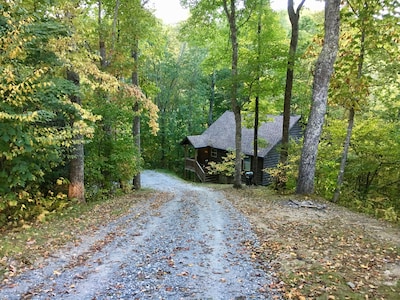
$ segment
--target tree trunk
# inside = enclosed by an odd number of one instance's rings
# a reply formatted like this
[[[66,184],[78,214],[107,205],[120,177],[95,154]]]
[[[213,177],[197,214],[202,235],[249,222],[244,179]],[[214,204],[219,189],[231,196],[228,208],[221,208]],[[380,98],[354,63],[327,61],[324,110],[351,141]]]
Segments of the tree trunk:
[[[98,2],[98,16],[99,44],[100,61],[100,65],[102,69],[106,67],[107,63],[106,54],[106,48],[104,38],[102,22],[102,13],[101,15],[102,9],[102,1],[100,0]]]
[[[70,162],[69,179],[70,183],[69,184],[68,197],[71,199],[77,199],[81,203],[85,202],[84,172],[84,151],[83,136],[79,134],[73,137],[74,140],[73,157]],[[75,72],[71,70],[67,70],[67,80],[73,82],[76,86],[80,86],[80,80],[79,75]],[[81,100],[79,96],[75,95],[70,95],[71,102],[81,105]],[[72,128],[74,125],[72,122]]]
[[[334,195],[332,201],[336,203],[339,200],[341,188],[343,184],[344,175],[347,162],[348,153],[350,145],[351,138],[354,125],[355,111],[354,107],[351,107],[349,113],[347,132],[344,144],[340,167],[339,172],[337,179],[337,183]],[[362,30],[360,44],[360,54],[358,57],[358,61],[357,78],[360,79],[362,75],[363,69],[364,60],[365,52],[365,29],[362,25]]]
[[[325,5],[325,33],[323,47],[316,63],[312,96],[312,106],[308,122],[305,133],[305,137],[301,156],[298,179],[296,190],[296,194],[312,194],[314,191],[314,180],[319,141],[325,117],[329,84],[338,50],[339,31],[340,25],[340,0],[326,0]]]
[[[342,156],[341,161],[340,168],[337,180],[337,184],[332,201],[337,202],[339,198],[341,189],[343,182],[344,175],[348,152],[350,144],[351,137],[354,124],[354,120],[355,112],[354,108],[350,108],[349,114],[347,132],[344,144]]]
[[[254,128],[253,149],[254,154],[252,164],[252,169],[254,177],[253,178],[253,183],[254,185],[258,185],[258,172],[257,174],[258,166],[258,137],[259,117],[259,96],[257,95],[255,99],[255,109]]]
[[[302,0],[298,6],[295,13],[293,5],[293,0],[288,0],[288,14],[291,24],[292,28],[290,45],[288,57],[288,62],[286,76],[286,82],[284,100],[283,124],[282,133],[282,148],[280,154],[280,161],[282,165],[286,165],[288,157],[289,137],[290,120],[291,112],[291,104],[292,92],[294,76],[294,67],[296,58],[296,54],[298,42],[299,28],[300,11],[305,1],[306,0]],[[284,185],[284,182],[277,182],[278,186]]]
[[[158,165],[162,167],[162,168],[166,168],[167,163],[166,161],[166,157],[167,141],[167,129],[166,127],[168,122],[167,121],[167,108],[158,106],[160,107],[160,115],[159,120],[160,126],[159,124],[160,130],[158,134],[158,135],[160,139],[160,144],[159,148],[161,149],[161,153],[160,160]]]
[[[213,122],[213,113],[215,101],[215,85],[216,75],[215,70],[214,70],[211,77],[211,91],[209,108],[208,125],[209,127]]]
[[[265,1],[261,0],[260,5],[258,17],[257,36],[257,59],[258,63],[257,76],[256,81],[257,79],[257,94],[255,98],[254,124],[253,135],[253,154],[252,166],[251,166],[253,174],[253,184],[256,185],[258,184],[258,138],[259,116],[259,98],[260,88],[261,66],[260,58],[261,56],[261,40],[262,24],[261,20],[262,14],[262,10],[264,2]]]
[[[140,124],[139,104],[140,103],[136,102],[133,107],[133,115],[134,113],[133,122],[133,127],[132,127],[134,142],[138,152],[138,165],[140,170],[141,151]],[[139,40],[135,39],[133,48],[132,53],[132,57],[134,60],[134,69],[132,73],[132,84],[138,86],[139,86],[138,63],[138,53],[139,49],[138,45],[138,41]],[[141,176],[140,171],[133,177],[133,187],[137,190],[141,189]]]
[[[119,8],[120,4],[120,0],[116,0],[116,1],[114,9],[114,14],[112,26],[112,38],[111,47],[111,51],[114,52],[115,44],[117,40],[117,25]]]
[[[232,81],[231,88],[231,105],[235,118],[235,146],[236,150],[235,167],[234,182],[233,186],[236,188],[242,187],[241,180],[242,161],[241,156],[241,144],[242,136],[241,132],[242,128],[241,123],[241,109],[237,99],[238,82],[237,78],[238,72],[238,43],[237,36],[236,13],[235,0],[230,0],[230,4],[228,9],[228,0],[224,0],[223,3],[224,9],[229,23],[231,44],[232,49],[231,72]]]

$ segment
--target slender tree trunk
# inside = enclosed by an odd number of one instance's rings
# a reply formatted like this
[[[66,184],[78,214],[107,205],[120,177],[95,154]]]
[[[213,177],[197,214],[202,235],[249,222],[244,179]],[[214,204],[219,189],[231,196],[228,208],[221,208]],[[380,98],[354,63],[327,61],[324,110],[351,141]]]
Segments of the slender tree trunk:
[[[106,53],[106,48],[104,38],[102,22],[102,1],[100,0],[98,2],[98,16],[99,44],[100,60],[100,64],[101,68],[105,68],[107,64]]]
[[[341,190],[343,183],[344,175],[347,162],[348,153],[350,145],[351,138],[354,125],[355,111],[354,107],[351,107],[349,113],[347,132],[344,144],[340,167],[337,179],[337,183],[336,187],[332,201],[336,203],[339,199]],[[362,75],[363,69],[364,60],[365,52],[365,30],[363,25],[362,30],[360,44],[360,54],[358,59],[358,63],[357,78],[360,79]]]
[[[68,197],[71,199],[77,199],[81,203],[85,202],[84,172],[84,151],[83,136],[79,134],[74,137],[73,159],[70,162],[69,178],[70,184],[69,183]],[[80,79],[78,74],[72,70],[67,70],[67,80],[73,82],[76,86],[80,86]],[[79,96],[75,95],[71,95],[70,98],[72,102],[81,105],[81,100]],[[72,128],[74,125],[72,123]]]
[[[119,9],[120,4],[120,0],[116,0],[115,6],[114,9],[114,14],[112,26],[112,39],[111,48],[112,52],[114,51],[116,40],[117,42],[117,25]]]
[[[140,170],[141,151],[140,124],[139,104],[137,101],[134,105],[133,110],[134,117],[133,118],[133,134],[134,142],[138,152],[138,165]],[[133,48],[132,53],[132,57],[134,60],[134,69],[132,73],[132,84],[139,87],[138,61],[139,41],[135,39]],[[141,187],[141,175],[140,171],[133,177],[133,187],[138,191]]]
[[[261,56],[261,40],[262,24],[261,20],[262,12],[264,1],[260,0],[260,4],[258,16],[257,37],[257,59],[258,63],[257,78],[257,94],[255,98],[254,124],[253,143],[253,153],[254,153],[252,162],[253,182],[254,186],[258,184],[258,139],[259,115],[259,98],[260,88],[261,66],[260,58]]]
[[[253,184],[256,185],[258,184],[258,171],[257,173],[258,167],[258,137],[259,117],[259,96],[257,95],[255,99],[255,111],[254,126],[254,130],[253,149],[254,155],[252,163],[252,169],[254,177],[253,178]]]
[[[341,189],[343,182],[344,175],[348,152],[350,144],[351,137],[354,124],[354,120],[355,112],[354,108],[350,108],[348,120],[347,132],[344,144],[342,156],[341,161],[340,168],[337,180],[337,184],[332,201],[337,202],[339,198]]]
[[[301,156],[296,193],[301,194],[312,194],[314,191],[314,181],[319,141],[325,117],[329,84],[338,50],[339,31],[340,25],[340,0],[326,0],[325,5],[325,33],[323,47],[316,63],[312,96],[312,106],[305,133],[305,137]]]
[[[288,0],[288,13],[292,28],[290,45],[288,57],[288,62],[286,76],[286,82],[284,100],[283,124],[282,133],[282,148],[280,154],[280,161],[284,166],[287,162],[288,157],[289,137],[290,120],[291,112],[291,104],[292,94],[294,75],[294,68],[295,64],[297,47],[298,43],[299,27],[300,11],[305,1],[306,0],[302,0],[298,6],[295,13],[293,0]],[[284,186],[284,182],[277,182],[278,186]]]
[[[242,186],[241,181],[242,159],[241,158],[241,144],[242,136],[241,132],[242,128],[241,121],[241,109],[237,98],[238,82],[237,78],[238,72],[238,43],[237,36],[236,13],[235,0],[230,0],[229,7],[228,6],[228,0],[224,0],[223,3],[224,9],[229,23],[231,44],[232,49],[231,72],[232,81],[231,88],[231,105],[235,118],[235,143],[236,153],[235,164],[234,187],[239,188]]]
[[[167,123],[167,115],[166,117],[167,112],[167,108],[159,106],[160,110],[160,118],[159,116],[160,130],[158,135],[160,138],[160,143],[161,155],[159,164],[157,164],[164,168],[165,168],[167,164],[166,159],[167,139],[166,137],[167,133],[167,127],[166,129]]]
[[[211,77],[211,91],[209,109],[208,122],[208,126],[210,126],[213,122],[213,113],[215,101],[215,85],[216,75],[215,70],[214,70]]]

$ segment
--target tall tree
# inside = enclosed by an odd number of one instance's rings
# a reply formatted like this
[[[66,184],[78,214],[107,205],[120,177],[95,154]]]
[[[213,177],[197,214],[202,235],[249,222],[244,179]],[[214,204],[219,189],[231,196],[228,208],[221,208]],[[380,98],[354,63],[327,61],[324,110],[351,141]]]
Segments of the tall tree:
[[[283,30],[277,16],[271,9],[268,2],[260,0],[248,1],[196,1],[192,2],[191,17],[185,29],[185,33],[195,30],[194,38],[198,45],[207,49],[208,53],[207,59],[203,64],[210,72],[217,70],[216,74],[221,75],[222,71],[230,69],[230,76],[229,80],[221,78],[224,76],[217,76],[216,89],[219,93],[224,90],[228,90],[229,104],[224,109],[230,108],[235,113],[235,133],[241,135],[242,125],[253,126],[257,119],[254,115],[256,98],[261,102],[260,106],[266,114],[267,109],[272,107],[272,101],[261,101],[271,95],[270,99],[275,99],[278,89],[283,90],[281,80],[277,80],[281,72],[282,58],[281,46],[286,39]],[[242,164],[241,157],[235,157],[235,185],[241,181],[241,170]],[[237,139],[235,149],[241,148],[241,142]],[[229,44],[224,41],[229,33]],[[251,115],[252,119],[250,125],[247,117]],[[242,109],[246,112],[242,121]],[[256,168],[254,159],[252,169]],[[232,5],[235,7],[232,15]],[[256,132],[259,125],[255,125]]]
[[[140,113],[139,100],[133,106],[133,117],[132,132],[135,146],[136,146],[139,157],[139,170],[133,179],[133,187],[138,191],[141,187],[140,160],[141,156],[141,143],[140,128],[141,130],[140,121]],[[132,57],[134,61],[134,68],[132,72],[132,84],[137,87],[139,87],[139,74],[138,69],[139,47],[139,42],[137,38],[134,38],[132,52]]]
[[[227,90],[225,83],[230,75],[229,68],[230,70],[231,60],[227,53],[229,53],[229,45],[226,41],[226,36],[227,32],[225,15],[218,14],[216,11],[221,8],[220,3],[216,2],[212,3],[204,1],[202,2],[198,1],[196,5],[191,7],[191,17],[179,27],[181,39],[188,43],[189,47],[200,49],[207,52],[205,59],[200,63],[203,73],[209,75],[209,95],[208,122],[208,126],[212,124],[216,116],[220,116],[221,110],[225,111],[230,105],[225,105],[225,99],[229,98],[229,93]]]
[[[85,193],[84,170],[84,148],[83,135],[79,133],[74,134],[74,141],[73,145],[72,158],[69,163],[70,170],[69,173],[69,184],[68,197],[71,199],[77,199],[81,203],[85,202]],[[80,82],[79,74],[77,74],[74,70],[68,68],[66,78],[79,88]],[[79,95],[73,94],[75,95],[70,95],[71,102],[81,106],[81,99]],[[77,125],[74,119],[71,124],[72,128]]]
[[[210,92],[209,108],[208,119],[208,126],[209,126],[213,123],[214,119],[214,115],[215,97],[215,86],[216,76],[216,72],[217,71],[213,70],[211,75]]]
[[[373,82],[372,77],[377,78],[378,71],[375,75],[368,74],[368,69],[372,70],[374,65],[378,65],[383,62],[376,63],[383,47],[390,57],[392,40],[396,39],[396,35],[390,32],[393,25],[384,17],[376,17],[382,14],[386,10],[395,10],[400,4],[380,2],[368,0],[348,0],[343,8],[343,22],[344,28],[341,40],[341,45],[335,75],[333,79],[334,84],[331,94],[334,102],[338,103],[348,111],[348,121],[346,135],[344,142],[336,186],[332,201],[338,202],[343,183],[352,133],[355,121],[355,114],[367,105]],[[389,63],[391,59],[387,59],[385,63]],[[381,28],[385,28],[384,32]]]
[[[287,162],[288,157],[290,120],[291,112],[291,103],[293,86],[294,74],[294,70],[299,34],[299,27],[300,11],[304,4],[306,0],[302,0],[295,11],[294,6],[293,0],[288,0],[288,5],[287,9],[289,18],[291,25],[291,37],[288,57],[288,61],[286,75],[286,82],[284,98],[283,124],[282,131],[282,146],[280,154],[280,163],[284,166]],[[283,182],[278,185],[284,184]]]
[[[141,175],[140,171],[141,167],[141,125],[140,110],[139,101],[134,104],[133,111],[134,116],[133,117],[132,132],[135,146],[137,150],[138,156],[138,161],[139,171],[135,175],[133,179],[133,185],[136,190],[139,190],[141,187]],[[142,31],[138,30],[139,34],[134,35],[133,42],[131,47],[132,57],[134,61],[134,65],[132,73],[132,84],[139,88],[139,44],[140,40],[141,32]],[[144,7],[148,2],[148,0],[141,0],[138,5],[140,10],[144,12]]]
[[[325,21],[324,28],[325,32],[323,46],[315,67],[312,97],[312,106],[306,129],[303,147],[301,155],[296,193],[301,194],[312,194],[314,191],[314,182],[316,162],[317,158],[319,141],[325,117],[327,106],[327,100],[329,84],[338,50],[339,33],[340,25],[340,0],[326,0],[325,5]]]
[[[257,33],[257,73],[256,75],[257,93],[255,97],[254,116],[254,123],[253,130],[254,134],[253,139],[253,154],[254,152],[252,163],[252,170],[253,174],[258,174],[257,169],[258,171],[258,138],[259,116],[259,112],[260,90],[261,68],[261,50],[262,44],[261,46],[262,30],[262,13],[264,4],[264,0],[260,0],[259,11],[258,10]],[[258,185],[258,177],[254,175],[253,180],[254,185]]]
[[[99,24],[98,28],[99,32],[99,39],[101,58],[101,65],[121,81],[127,82],[130,77],[130,83],[134,86],[136,90],[139,90],[139,70],[140,66],[139,55],[139,41],[146,39],[151,40],[150,27],[154,32],[154,36],[159,28],[154,26],[155,22],[155,17],[144,7],[148,1],[146,0],[138,0],[126,2],[119,0],[99,0]],[[130,172],[125,171],[125,174],[130,173],[132,182],[135,189],[140,189],[141,148],[140,141],[140,115],[143,111],[145,106],[141,97],[131,102],[131,123],[129,128],[132,146],[130,155],[131,165]],[[116,121],[104,119],[104,128],[106,132],[106,136],[110,136],[116,132],[114,129],[119,126]],[[113,152],[116,150],[115,144],[111,139],[110,151],[106,152],[104,157],[112,156],[117,157]],[[107,164],[111,161],[111,157],[109,157],[104,164],[105,168],[104,173],[108,172]],[[110,111],[102,112],[104,116],[110,116]],[[122,187],[126,180],[119,177]],[[124,133],[124,140],[128,143],[128,139]],[[104,38],[109,35],[108,41]],[[101,15],[104,15],[102,23]],[[123,105],[129,105],[126,101]],[[106,45],[109,50],[106,52]],[[106,105],[113,105],[111,102]],[[120,110],[125,110],[122,106]],[[122,130],[117,131],[122,134]],[[117,180],[117,177],[111,180]],[[142,45],[146,45],[145,41]]]
[[[356,100],[361,96],[358,92],[352,95],[347,95],[351,98],[355,97],[354,101],[350,101],[350,104],[348,116],[348,122],[345,141],[344,142],[342,155],[341,159],[339,172],[337,178],[337,182],[336,187],[332,201],[336,203],[339,199],[341,188],[342,187],[347,160],[354,123],[356,107],[358,107],[360,103]],[[356,14],[358,18],[363,18],[360,21],[360,32],[355,36],[359,37],[359,44],[355,46],[358,51],[355,56],[356,58],[356,66],[355,64],[356,73],[355,80],[357,85],[359,85],[360,90],[364,91],[368,93],[361,81],[363,70],[364,61],[365,55],[365,49],[366,28],[367,20],[365,19],[368,15],[368,4],[363,5],[363,7],[359,13],[351,4],[349,0],[348,2],[354,14]],[[350,81],[351,75],[347,79],[347,84],[351,85]],[[358,88],[354,87],[353,92]]]
[[[235,164],[234,187],[239,189],[241,186],[241,174],[242,166],[241,149],[242,137],[241,132],[242,128],[241,111],[241,107],[237,98],[238,92],[238,55],[239,51],[238,40],[238,36],[237,15],[236,17],[237,10],[235,0],[223,0],[223,6],[226,16],[228,20],[230,32],[231,51],[231,93],[230,97],[232,110],[234,114],[235,120],[235,152],[236,150]]]

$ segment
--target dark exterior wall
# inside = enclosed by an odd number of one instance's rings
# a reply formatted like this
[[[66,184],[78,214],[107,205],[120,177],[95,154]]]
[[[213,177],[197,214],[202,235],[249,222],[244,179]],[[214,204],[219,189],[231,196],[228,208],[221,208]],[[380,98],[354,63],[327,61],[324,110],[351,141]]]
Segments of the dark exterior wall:
[[[256,174],[257,178],[257,184],[259,185],[263,185],[263,173],[265,173],[261,170],[263,170],[263,165],[264,159],[259,157],[258,160],[257,170]]]
[[[208,162],[212,161],[217,162],[222,162],[224,156],[226,156],[227,152],[227,151],[213,148],[209,147],[205,147],[207,148],[199,148],[197,154],[197,160],[201,166],[205,166]],[[216,157],[212,156],[213,151],[216,151]]]
[[[264,159],[263,162],[263,169],[273,168],[276,167],[279,161],[280,154],[279,153],[277,150],[277,146],[276,146],[272,148]],[[270,175],[266,172],[263,172],[262,179],[262,185],[267,185],[271,184],[271,179]]]
[[[219,163],[223,161],[223,157],[227,157],[226,156],[228,152],[228,151],[212,148],[210,146],[209,155],[209,161],[213,161]],[[216,151],[216,157],[213,157],[212,154],[213,151]]]
[[[299,140],[303,135],[303,129],[299,121],[290,129],[289,133],[290,137],[296,140]]]
[[[274,168],[278,165],[280,157],[280,153],[278,152],[278,148],[280,145],[280,143],[273,147],[264,159],[262,164],[264,169],[273,168]],[[303,129],[301,125],[300,125],[298,121],[291,129],[289,132],[290,137],[295,140],[298,141],[303,135]],[[268,185],[272,183],[272,181],[271,177],[268,173],[264,172],[262,172],[262,185]]]
[[[264,167],[263,166],[263,158],[258,157],[258,162],[257,169],[254,176],[257,177],[257,184],[259,185],[263,185],[263,178],[264,172],[262,171]],[[246,182],[246,179],[245,174],[242,174],[242,181],[245,182]],[[255,159],[253,158],[255,157],[251,157],[251,160]],[[243,170],[243,165],[242,168]]]
[[[206,163],[209,159],[210,152],[210,148],[208,147],[204,147],[206,148],[199,148],[197,151],[197,159],[198,163],[202,166],[206,165]]]

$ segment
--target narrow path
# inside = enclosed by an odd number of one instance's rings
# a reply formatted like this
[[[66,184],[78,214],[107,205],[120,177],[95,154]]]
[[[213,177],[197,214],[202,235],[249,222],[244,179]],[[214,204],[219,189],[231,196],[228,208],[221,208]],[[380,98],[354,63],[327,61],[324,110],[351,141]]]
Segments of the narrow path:
[[[255,238],[246,219],[232,207],[228,201],[219,193],[206,188],[192,185],[169,176],[152,171],[144,171],[142,175],[142,186],[168,193],[170,200],[156,207],[151,199],[128,215],[101,229],[96,239],[91,238],[89,242],[60,255],[51,261],[44,267],[25,274],[15,280],[14,286],[0,290],[0,299],[276,299],[269,290],[271,278],[261,270],[255,268],[245,247],[245,242],[253,242]],[[96,247],[102,240],[104,245]]]

